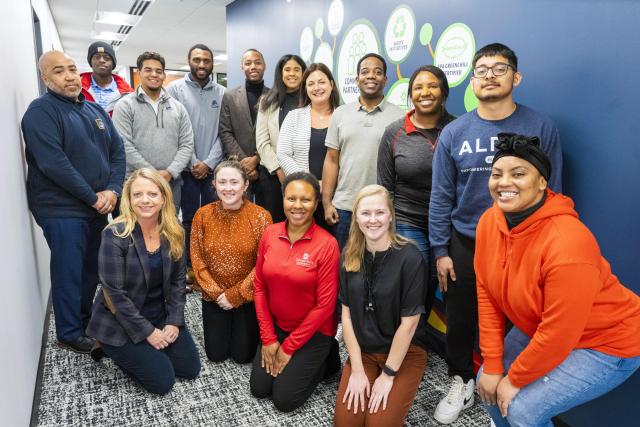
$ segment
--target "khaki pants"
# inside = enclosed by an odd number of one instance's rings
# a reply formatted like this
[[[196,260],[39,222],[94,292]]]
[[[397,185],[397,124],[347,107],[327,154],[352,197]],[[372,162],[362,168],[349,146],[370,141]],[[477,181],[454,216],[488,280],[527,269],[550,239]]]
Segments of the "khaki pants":
[[[425,350],[415,345],[411,345],[395,377],[393,386],[388,397],[386,410],[382,410],[382,403],[376,414],[370,414],[366,406],[368,402],[367,398],[364,413],[358,407],[358,413],[353,415],[353,405],[350,411],[347,411],[347,403],[342,403],[351,373],[351,363],[348,359],[343,369],[336,400],[334,423],[336,427],[375,426],[402,426],[405,418],[412,404],[426,369],[427,355]],[[384,367],[388,355],[380,353],[362,353],[362,360],[365,372],[372,387]]]

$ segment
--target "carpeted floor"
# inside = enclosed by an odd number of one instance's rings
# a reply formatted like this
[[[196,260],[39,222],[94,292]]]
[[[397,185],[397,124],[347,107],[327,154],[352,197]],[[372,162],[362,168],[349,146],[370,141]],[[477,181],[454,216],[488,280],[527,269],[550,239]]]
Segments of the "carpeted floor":
[[[44,362],[42,386],[37,422],[39,426],[268,426],[331,426],[338,376],[321,383],[307,403],[293,413],[285,414],[278,412],[268,400],[257,400],[249,394],[250,365],[238,365],[231,362],[213,363],[205,360],[202,342],[201,308],[198,294],[188,295],[186,310],[187,323],[193,335],[201,355],[203,366],[199,378],[193,381],[178,380],[172,391],[168,395],[160,397],[145,393],[108,359],[96,364],[89,356],[76,354],[59,348],[55,343],[54,323],[52,318]],[[449,384],[443,359],[430,354],[428,368],[412,408],[406,420],[408,426],[438,426],[432,415],[436,404],[445,394]],[[489,419],[484,410],[477,404],[463,413],[454,426],[489,426]],[[342,358],[346,359],[346,351],[342,348]]]

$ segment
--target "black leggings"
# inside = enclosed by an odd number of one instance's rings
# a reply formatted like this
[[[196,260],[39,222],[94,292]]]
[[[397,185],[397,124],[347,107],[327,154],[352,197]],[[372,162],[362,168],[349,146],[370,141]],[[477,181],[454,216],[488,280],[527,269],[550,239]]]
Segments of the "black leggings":
[[[477,296],[476,289],[476,279],[473,264],[474,260],[475,240],[462,235],[454,229],[452,235],[449,252],[457,278],[456,282],[448,281],[448,290],[445,295],[446,309],[446,322],[447,326],[446,337],[446,358],[449,376],[459,375],[466,382],[474,377],[473,352],[478,326]]]
[[[283,207],[283,197],[281,188],[281,184],[276,174],[271,175],[263,165],[258,166],[259,180],[254,183],[252,188],[255,194],[255,203],[269,211],[272,217],[273,223],[285,221],[285,217]]]
[[[229,310],[223,310],[216,302],[202,300],[202,311],[205,353],[210,361],[221,362],[230,357],[237,363],[249,363],[255,354],[259,339],[259,332],[254,303],[246,303],[237,308]]]
[[[250,387],[252,395],[259,398],[271,397],[276,408],[283,412],[290,412],[303,405],[313,392],[321,380],[340,370],[340,362],[338,344],[335,338],[316,332],[304,346],[295,352],[291,359],[280,375],[274,378],[261,367],[261,348],[259,348],[254,358],[250,380]],[[275,326],[276,335],[280,344],[290,334]]]

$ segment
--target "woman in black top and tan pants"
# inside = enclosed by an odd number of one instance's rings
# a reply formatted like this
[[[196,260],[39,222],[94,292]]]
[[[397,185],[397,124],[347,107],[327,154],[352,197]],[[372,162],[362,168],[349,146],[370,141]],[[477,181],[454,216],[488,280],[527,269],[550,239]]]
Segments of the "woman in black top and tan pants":
[[[352,222],[341,265],[339,298],[342,305],[343,334],[349,357],[344,367],[337,395],[334,421],[336,426],[361,426],[370,425],[401,426],[412,404],[426,367],[427,353],[423,345],[426,283],[426,270],[424,261],[418,249],[406,239],[396,235],[394,228],[394,210],[388,191],[379,185],[371,185],[362,189],[356,197],[353,209],[355,221]]]

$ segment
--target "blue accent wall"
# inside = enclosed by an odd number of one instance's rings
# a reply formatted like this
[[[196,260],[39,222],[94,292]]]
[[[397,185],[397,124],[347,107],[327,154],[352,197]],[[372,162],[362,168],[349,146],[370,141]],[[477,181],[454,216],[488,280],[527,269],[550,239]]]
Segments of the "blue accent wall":
[[[498,41],[509,45],[519,55],[519,67],[524,77],[522,84],[515,90],[515,99],[550,116],[559,126],[564,156],[564,192],[574,199],[581,218],[595,235],[614,272],[626,286],[640,294],[640,144],[640,2],[633,0],[483,0],[408,0],[403,2],[352,0],[344,0],[344,22],[337,36],[334,60],[337,64],[337,50],[345,30],[352,21],[361,18],[369,19],[378,30],[383,53],[385,27],[390,14],[400,3],[412,7],[416,20],[416,33],[426,21],[433,26],[432,47],[444,29],[452,23],[461,22],[470,27],[474,34],[476,47]],[[318,17],[324,20],[324,41],[334,42],[327,29],[327,14],[331,0],[236,0],[227,7],[227,31],[229,88],[241,84],[244,78],[239,66],[242,53],[246,48],[255,47],[263,52],[267,63],[266,82],[270,84],[273,77],[273,66],[283,53],[299,53],[300,35],[305,26],[313,28]],[[417,66],[434,62],[417,35],[410,56],[400,67],[403,77],[408,77]],[[463,97],[467,82],[451,89],[448,107],[456,116],[465,112]],[[398,79],[395,66],[391,63],[388,72],[389,86]]]
[[[384,57],[384,32],[389,16],[399,4],[411,6],[415,15],[417,34],[424,23],[430,23],[433,29],[432,48],[443,30],[453,23],[462,22],[472,30],[477,48],[493,42],[501,42],[513,48],[519,57],[519,68],[525,78],[514,94],[516,100],[550,116],[559,128],[564,157],[564,193],[573,198],[582,220],[596,236],[603,254],[622,283],[640,295],[640,88],[640,0],[407,0],[403,2],[360,0],[344,0],[344,23],[336,38],[333,60],[336,64],[338,47],[349,24],[357,19],[366,18],[377,28]],[[324,41],[334,44],[327,30],[327,14],[331,0],[237,0],[227,7],[228,72],[230,88],[245,81],[239,65],[242,53],[246,48],[255,47],[263,52],[268,66],[265,79],[269,85],[273,77],[273,66],[284,53],[299,53],[301,31],[307,26],[313,28],[318,17],[324,20]],[[564,414],[561,418],[573,426],[635,425],[640,417],[638,406],[640,375],[638,371],[629,381],[604,397]],[[417,35],[409,58],[400,65],[401,74],[407,78],[418,65],[434,63]],[[456,115],[464,114],[464,93],[468,79],[452,90],[446,107]],[[388,89],[398,79],[395,65],[390,64]]]

